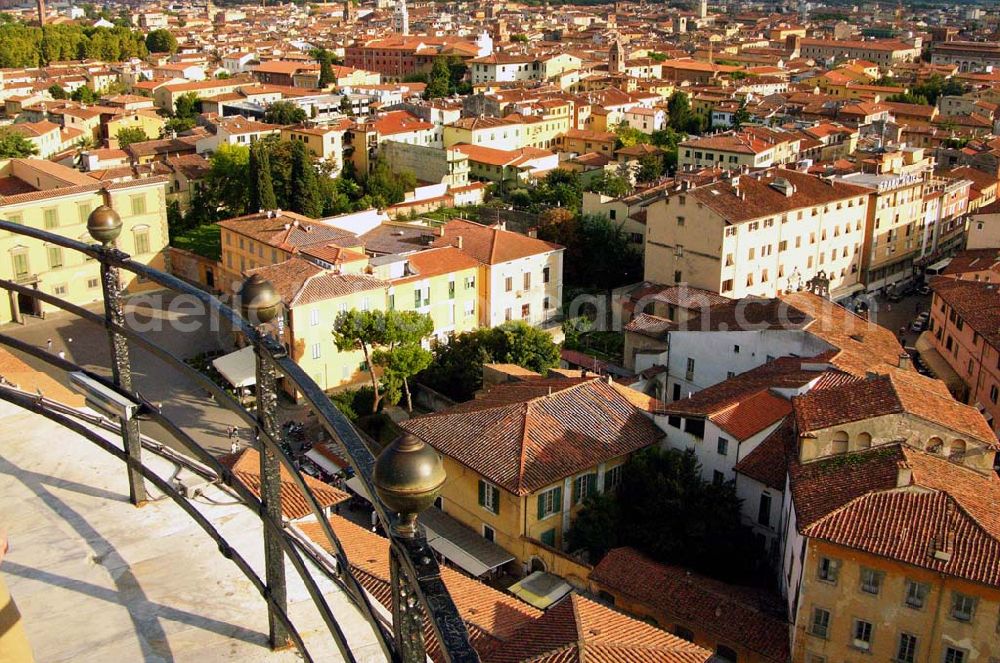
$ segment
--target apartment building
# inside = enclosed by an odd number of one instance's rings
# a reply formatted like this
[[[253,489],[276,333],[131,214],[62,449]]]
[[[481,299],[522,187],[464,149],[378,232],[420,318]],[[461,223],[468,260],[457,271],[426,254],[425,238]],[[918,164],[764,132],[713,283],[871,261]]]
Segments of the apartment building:
[[[933,292],[928,329],[919,340],[921,354],[936,373],[949,384],[955,397],[981,411],[996,433],[1000,436],[1000,339],[997,322],[1000,311],[1000,274],[996,248],[962,252],[948,267],[947,275],[935,278],[930,282]],[[941,367],[942,360],[947,366]]]
[[[730,170],[745,168],[756,169],[791,163],[799,159],[801,136],[796,133],[761,127],[750,127],[740,130],[709,136],[697,137],[680,143],[678,150],[678,168],[692,168],[717,167]]]
[[[567,578],[573,574],[582,585],[586,577],[579,577],[585,567],[565,557],[565,535],[587,495],[612,490],[622,481],[622,465],[632,453],[657,443],[664,435],[636,402],[652,403],[650,398],[602,378],[578,379],[536,378],[494,386],[472,402],[406,421],[401,426],[442,454],[447,478],[441,492],[439,508],[487,540],[496,543],[513,557],[509,570],[518,575],[535,570],[547,570]]]
[[[931,63],[957,65],[960,72],[967,72],[988,71],[990,67],[994,68],[1000,66],[1000,43],[994,42],[945,41],[933,43],[931,47]]]
[[[56,233],[72,239],[93,243],[86,229],[86,223],[91,211],[105,202],[99,183],[78,171],[47,161],[35,159],[13,159],[0,162],[0,218],[23,225]],[[102,298],[98,263],[81,254],[21,237],[10,232],[0,238],[0,252],[10,257],[0,262],[0,277],[51,294],[78,305],[89,304]],[[168,241],[165,198],[168,177],[151,177],[131,181],[117,182],[106,186],[111,204],[122,218],[123,228],[116,245],[134,260],[165,271],[165,251]],[[0,303],[0,320],[22,322],[25,316],[40,316],[58,309],[27,295],[10,293]],[[149,282],[143,282],[129,272],[122,271],[126,289],[130,292],[137,292],[158,286]]]
[[[1000,483],[993,466],[998,446],[996,436],[976,410],[953,400],[942,382],[909,371],[894,371],[814,391],[796,399],[787,492],[782,513],[784,547],[781,579],[792,618],[792,661],[846,660],[943,661],[954,663],[991,660],[1000,653],[996,632],[1000,607],[1000,580],[994,560],[1000,552],[1000,532],[993,524]]]
[[[923,148],[904,148],[900,150],[881,150],[864,154],[863,171],[838,177],[834,181],[864,188],[868,191],[867,220],[865,225],[863,273],[861,279],[868,292],[880,291],[913,278],[915,261],[920,254],[923,244],[921,232],[924,224],[924,196],[933,161],[925,156]]]
[[[482,306],[479,312],[479,326],[493,327],[512,320],[521,320],[533,325],[542,325],[556,319],[562,303],[563,287],[562,280],[564,247],[507,230],[502,226],[487,226],[460,219],[453,219],[442,227],[442,235],[431,242],[434,247],[453,246],[475,259],[480,264],[479,277]]]
[[[428,147],[444,148],[442,129],[430,122],[425,121],[404,110],[384,113],[372,120],[354,125],[346,133],[344,139],[346,158],[351,160],[360,174],[369,172],[379,152],[379,147],[383,141],[390,140]]]
[[[924,195],[924,216],[920,258],[927,262],[939,256],[951,254],[958,250],[965,241],[965,232],[970,190],[972,182],[966,179],[947,179],[939,177],[931,177],[927,184]]]
[[[330,176],[337,176],[343,168],[344,134],[351,125],[349,120],[345,119],[331,124],[317,125],[305,124],[280,128],[280,136],[282,141],[298,141],[303,143],[316,155],[318,159],[332,166]]]
[[[845,184],[786,169],[771,169],[757,174],[741,175],[697,188],[673,192],[647,207],[647,234],[645,254],[645,280],[666,284],[686,284],[736,298],[754,295],[771,298],[781,292],[799,290],[817,275],[827,280],[831,298],[840,299],[859,291],[869,190],[850,184]]]
[[[911,43],[895,40],[874,40],[866,41],[800,38],[792,36],[790,40],[797,45],[800,57],[818,60],[865,60],[884,68],[897,63],[918,61],[921,55],[922,45],[919,37]]]

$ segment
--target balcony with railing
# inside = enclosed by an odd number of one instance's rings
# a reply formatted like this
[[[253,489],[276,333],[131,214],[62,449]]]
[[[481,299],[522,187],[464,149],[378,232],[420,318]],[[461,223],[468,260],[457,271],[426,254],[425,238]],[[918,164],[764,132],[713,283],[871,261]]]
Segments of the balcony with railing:
[[[104,515],[134,513],[117,530],[141,527],[135,534],[149,539],[149,546],[177,544],[173,528],[139,508],[147,504],[155,511],[168,500],[182,510],[193,530],[200,530],[260,595],[267,614],[267,641],[275,651],[293,647],[304,660],[360,660],[425,661],[430,643],[437,658],[449,661],[478,661],[465,626],[442,580],[438,564],[417,521],[419,513],[432,504],[445,477],[437,453],[413,438],[399,438],[375,458],[357,431],[279,343],[272,327],[282,304],[272,285],[255,277],[246,282],[238,298],[240,311],[182,280],[149,267],[114,248],[122,221],[109,206],[101,206],[90,215],[87,231],[101,244],[89,244],[0,219],[0,230],[79,253],[99,263],[103,300],[103,315],[16,280],[0,280],[7,292],[54,306],[104,330],[107,336],[110,379],[0,331],[0,344],[45,365],[45,373],[74,374],[99,415],[69,407],[0,379],[1,416],[8,420],[12,405],[37,419],[22,420],[23,431],[6,430],[9,444],[29,444],[55,475],[47,480],[111,502]],[[372,503],[380,529],[387,533],[391,597],[383,608],[356,578],[342,543],[306,481],[286,452],[276,414],[279,378],[299,392],[325,432],[342,451]],[[206,375],[126,324],[121,272],[128,272],[199,302],[253,348],[256,359],[255,409],[250,411]],[[259,485],[249,486],[156,404],[145,399],[133,386],[131,353],[138,349],[161,361],[164,371],[176,371],[251,428],[259,459]],[[257,524],[234,529],[219,524],[164,469],[165,462],[179,472],[193,473],[237,498],[231,507]],[[120,485],[127,485],[129,506],[98,475],[79,471],[79,466],[100,466],[93,458],[73,465],[70,478],[59,478],[60,454],[76,458],[80,451],[60,448],[86,439],[107,458],[121,461]],[[290,481],[308,504],[321,540],[311,547],[283,520],[281,483]],[[168,585],[175,576],[179,592],[192,591],[192,578],[205,578],[190,550],[177,550],[175,564],[166,563],[160,581]],[[126,606],[137,629],[150,628],[142,636],[151,658],[173,638],[149,616],[151,605]],[[311,603],[326,644],[314,651],[296,624],[300,609],[289,610],[289,587],[297,597]],[[142,434],[139,422],[151,422],[180,444],[172,448]],[[75,533],[90,544],[98,536],[72,508],[56,510],[83,528]],[[44,472],[16,472],[9,467],[3,472],[29,488]],[[51,506],[48,489],[26,491],[26,505],[37,499]],[[354,619],[367,623],[371,635],[352,643],[358,631]],[[66,582],[68,588],[101,596],[101,589]],[[77,623],[103,619],[101,614],[64,616]],[[221,575],[206,577],[206,594],[222,584]],[[181,616],[167,606],[158,607],[179,620],[198,620],[198,615]],[[248,536],[259,553],[257,561],[245,552]],[[330,596],[345,597],[353,608],[333,605]],[[107,656],[114,656],[114,643],[104,643]],[[58,585],[58,575],[38,575]],[[207,617],[199,621],[226,630]],[[286,567],[297,576],[290,585]]]

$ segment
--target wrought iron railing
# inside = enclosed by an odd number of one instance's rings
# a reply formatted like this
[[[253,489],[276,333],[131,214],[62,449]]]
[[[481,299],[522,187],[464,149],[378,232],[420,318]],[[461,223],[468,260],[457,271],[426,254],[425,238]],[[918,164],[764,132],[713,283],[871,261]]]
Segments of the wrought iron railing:
[[[143,464],[138,419],[121,419],[122,448],[118,448],[85,424],[41,398],[0,385],[0,398],[57,422],[122,460],[127,468],[132,504],[140,505],[146,500],[145,481],[172,499],[215,540],[221,553],[242,571],[264,598],[269,613],[269,640],[274,649],[293,644],[307,662],[314,659],[286,613],[285,557],[297,572],[345,661],[355,661],[347,639],[302,557],[300,541],[282,525],[280,494],[280,466],[284,466],[316,517],[336,562],[336,570],[320,569],[346,590],[364,618],[369,622],[388,660],[410,663],[427,660],[423,620],[429,622],[442,657],[455,663],[480,660],[469,639],[467,630],[441,578],[439,566],[421,530],[409,533],[406,526],[415,514],[396,514],[385,505],[373,480],[376,461],[359,434],[310,377],[291,358],[278,341],[216,297],[180,279],[135,261],[112,245],[115,233],[101,235],[101,227],[92,228],[92,234],[106,243],[90,244],[1,219],[0,230],[79,252],[100,264],[104,316],[15,280],[0,279],[0,287],[61,309],[107,330],[111,355],[112,380],[87,374],[124,397],[141,404],[143,417],[155,421],[189,450],[198,462],[213,472],[262,520],[265,552],[265,578],[260,578],[250,565],[181,493]],[[301,395],[328,434],[339,444],[370,499],[378,520],[389,539],[392,598],[392,625],[386,626],[353,573],[344,549],[313,494],[280,444],[282,433],[276,418],[278,373]],[[250,414],[232,395],[179,357],[125,326],[121,269],[199,301],[254,346],[257,359],[256,412]],[[133,346],[148,352],[209,393],[221,405],[238,416],[255,431],[261,458],[260,499],[188,434],[133,389],[129,351]],[[0,343],[41,359],[57,369],[76,372],[84,369],[61,357],[0,333]],[[102,205],[103,214],[114,213]]]

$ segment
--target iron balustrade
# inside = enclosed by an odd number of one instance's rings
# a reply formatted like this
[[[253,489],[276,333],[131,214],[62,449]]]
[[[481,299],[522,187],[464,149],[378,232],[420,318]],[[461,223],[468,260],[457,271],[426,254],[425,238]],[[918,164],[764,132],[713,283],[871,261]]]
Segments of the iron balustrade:
[[[290,357],[283,346],[213,295],[177,278],[136,261],[112,245],[89,244],[42,230],[0,219],[1,230],[75,251],[100,262],[104,316],[45,292],[12,280],[0,279],[0,288],[37,299],[106,329],[112,358],[112,380],[88,374],[112,390],[144,405],[143,416],[156,422],[190,450],[198,462],[216,474],[261,519],[265,542],[265,580],[261,579],[215,528],[177,491],[142,463],[142,442],[137,420],[121,421],[122,450],[71,417],[45,405],[45,400],[0,385],[0,397],[68,427],[126,463],[132,504],[140,505],[146,500],[143,479],[171,498],[215,540],[222,554],[235,563],[265,599],[269,613],[269,638],[273,647],[283,647],[290,641],[308,662],[314,660],[286,614],[284,558],[296,569],[346,662],[355,660],[344,634],[301,556],[301,542],[284,528],[281,519],[279,466],[284,466],[316,517],[336,563],[338,575],[321,566],[321,571],[345,589],[373,630],[386,656],[393,661],[412,663],[427,661],[423,624],[429,623],[442,658],[453,663],[471,663],[479,660],[457,609],[442,580],[439,566],[422,531],[409,538],[396,531],[400,515],[390,511],[379,497],[372,480],[375,459],[358,432],[321,389]],[[278,373],[301,395],[331,438],[339,444],[371,502],[378,521],[389,540],[393,616],[391,630],[384,626],[368,595],[353,574],[346,553],[314,495],[280,445],[281,432],[275,418]],[[125,326],[120,269],[195,299],[254,346],[257,363],[257,415],[251,414],[225,389],[172,353]],[[130,345],[141,348],[179,372],[255,430],[261,459],[261,494],[260,499],[193,438],[136,393],[131,382]],[[0,333],[0,344],[31,354],[63,371],[84,370],[67,360]]]

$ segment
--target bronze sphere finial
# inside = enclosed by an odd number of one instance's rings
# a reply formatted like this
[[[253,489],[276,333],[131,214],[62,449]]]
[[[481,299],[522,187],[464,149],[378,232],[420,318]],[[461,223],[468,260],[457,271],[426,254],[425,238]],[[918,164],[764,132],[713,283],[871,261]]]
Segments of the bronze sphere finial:
[[[93,210],[90,214],[87,221],[87,229],[91,237],[105,246],[111,245],[120,234],[122,229],[122,221],[120,216],[109,204],[102,204]]]
[[[254,274],[244,281],[239,293],[240,307],[245,318],[255,324],[264,324],[271,321],[277,316],[281,302],[280,297],[272,283],[258,274]]]
[[[375,490],[389,509],[399,514],[400,519],[395,528],[398,534],[411,537],[417,533],[417,516],[434,503],[447,477],[441,459],[434,449],[412,434],[406,433],[387,446],[376,459],[373,476]]]

